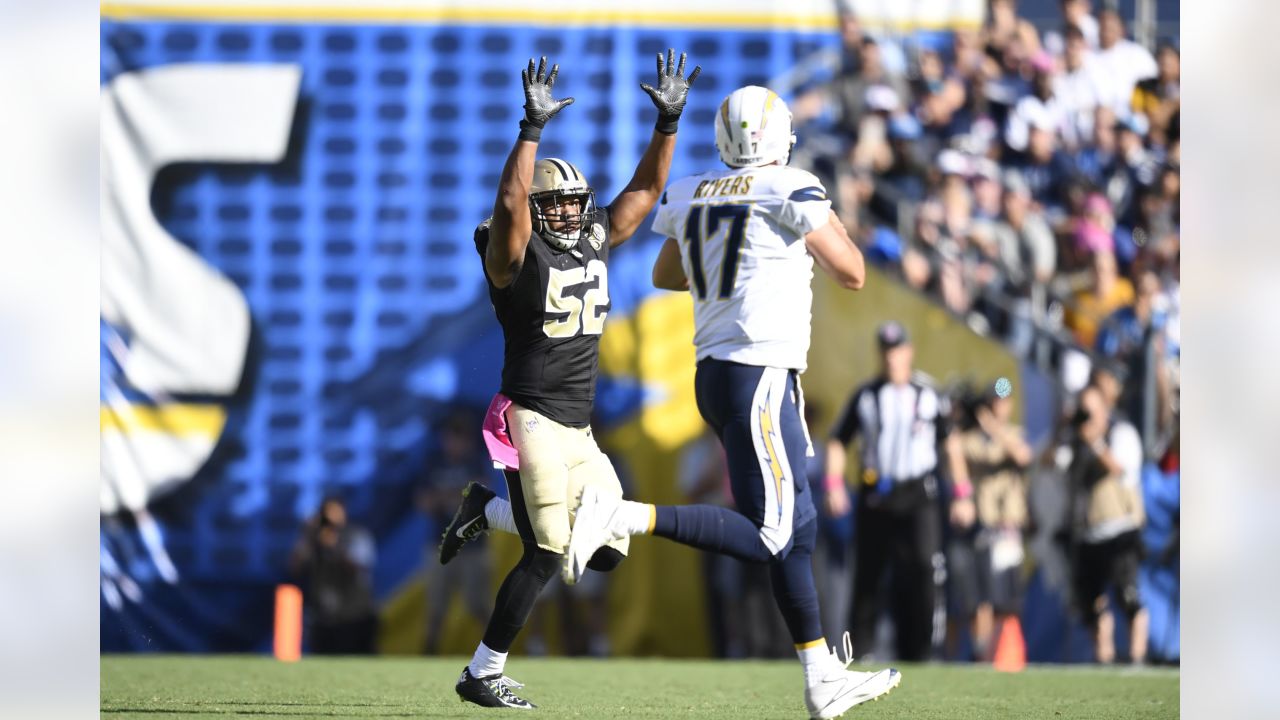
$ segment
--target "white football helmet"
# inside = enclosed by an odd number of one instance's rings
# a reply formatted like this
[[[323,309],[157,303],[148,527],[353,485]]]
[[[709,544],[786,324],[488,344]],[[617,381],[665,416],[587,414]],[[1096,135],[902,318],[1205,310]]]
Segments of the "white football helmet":
[[[535,163],[529,198],[533,229],[551,245],[561,250],[568,250],[577,246],[581,238],[591,231],[590,223],[595,209],[594,194],[585,177],[575,166],[564,160],[553,158],[544,158]],[[580,203],[579,213],[565,213],[555,210],[563,201],[575,197]],[[552,228],[552,222],[561,226],[557,229]]]
[[[774,91],[758,86],[745,86],[733,92],[722,102],[715,128],[716,143],[722,161],[732,167],[760,166],[779,161],[785,165],[796,140],[792,127],[792,114],[784,101]]]

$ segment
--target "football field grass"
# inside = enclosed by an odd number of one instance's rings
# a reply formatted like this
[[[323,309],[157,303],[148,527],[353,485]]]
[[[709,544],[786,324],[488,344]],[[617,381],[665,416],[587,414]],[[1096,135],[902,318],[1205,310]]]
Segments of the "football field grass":
[[[101,660],[101,713],[103,718],[222,717],[285,718],[310,717],[473,718],[512,714],[460,703],[452,687],[466,660],[459,658],[308,658],[292,665],[257,656],[152,656],[104,656]],[[515,658],[508,663],[508,673],[528,686],[522,694],[539,706],[534,718],[805,718],[800,673],[795,661],[580,660]],[[902,665],[904,682],[886,698],[853,708],[845,718],[975,719],[1006,718],[1090,719],[1175,718],[1179,716],[1179,676],[1177,670],[1076,667],[1034,667],[1017,674],[997,673],[985,667],[950,665]]]

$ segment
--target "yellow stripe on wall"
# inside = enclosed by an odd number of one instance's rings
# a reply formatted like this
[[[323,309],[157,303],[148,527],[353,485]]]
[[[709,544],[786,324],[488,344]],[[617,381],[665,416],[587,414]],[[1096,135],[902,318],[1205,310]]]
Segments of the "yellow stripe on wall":
[[[226,412],[220,405],[204,404],[171,404],[160,406],[129,405],[119,409],[105,405],[100,406],[100,426],[102,432],[117,432],[125,435],[143,432],[155,432],[186,436],[195,435],[215,439],[220,436],[226,421]]]
[[[419,22],[424,23],[479,24],[512,24],[548,26],[585,25],[690,26],[788,29],[795,30],[833,30],[838,28],[834,14],[798,15],[779,12],[649,11],[635,9],[600,7],[584,10],[522,8],[418,7],[256,5],[251,6],[199,5],[132,5],[121,3],[102,3],[99,10],[103,19],[126,20],[148,20],[152,19],[260,22],[276,21],[295,22],[318,21],[345,23]]]

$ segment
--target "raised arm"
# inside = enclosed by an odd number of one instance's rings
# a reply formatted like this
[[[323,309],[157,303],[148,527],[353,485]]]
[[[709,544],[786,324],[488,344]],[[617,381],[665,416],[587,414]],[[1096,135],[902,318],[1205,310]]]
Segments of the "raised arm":
[[[844,288],[851,290],[860,290],[865,282],[865,263],[862,253],[853,242],[833,209],[829,214],[829,223],[805,235],[806,247],[821,268]]]
[[[700,72],[700,66],[695,67],[688,77],[684,77],[686,55],[682,53],[676,66],[673,49],[669,49],[665,63],[661,53],[657,55],[658,88],[642,83],[641,87],[652,99],[659,112],[658,121],[649,143],[630,181],[609,206],[611,233],[611,245],[615,247],[630,238],[657,202],[667,181],[676,140],[677,125],[687,99],[688,90]]]
[[[550,73],[546,74],[546,59],[544,55],[535,71],[533,59],[522,73],[525,97],[525,119],[521,121],[519,137],[507,159],[500,176],[485,260],[485,268],[491,282],[498,288],[507,287],[519,275],[532,229],[529,201],[529,192],[540,134],[547,121],[564,107],[575,102],[572,97],[557,101],[552,98],[551,91],[558,72],[558,64],[552,66]]]

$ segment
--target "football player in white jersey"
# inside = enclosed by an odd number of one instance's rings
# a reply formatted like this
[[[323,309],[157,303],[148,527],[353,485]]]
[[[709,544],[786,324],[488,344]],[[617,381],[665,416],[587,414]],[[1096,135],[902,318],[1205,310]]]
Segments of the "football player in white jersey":
[[[811,568],[817,516],[804,473],[805,458],[813,452],[803,420],[803,400],[798,375],[806,369],[810,335],[813,261],[845,288],[859,290],[865,279],[864,259],[833,212],[822,183],[812,174],[786,165],[794,142],[790,110],[776,92],[748,85],[727,96],[716,118],[716,143],[727,168],[682,179],[670,185],[660,202],[654,230],[667,236],[652,273],[658,288],[691,291],[695,303],[696,393],[699,411],[719,437],[726,451],[736,510],[708,505],[657,506],[623,500],[586,488],[578,507],[566,558],[565,581],[576,582],[594,552],[604,543],[630,535],[651,534],[746,561],[768,564],[775,598],[789,629],[804,670],[806,705],[812,718],[835,718],[855,705],[883,696],[902,681],[899,671],[859,672],[847,670],[852,649],[845,633],[845,660],[826,645]]]

